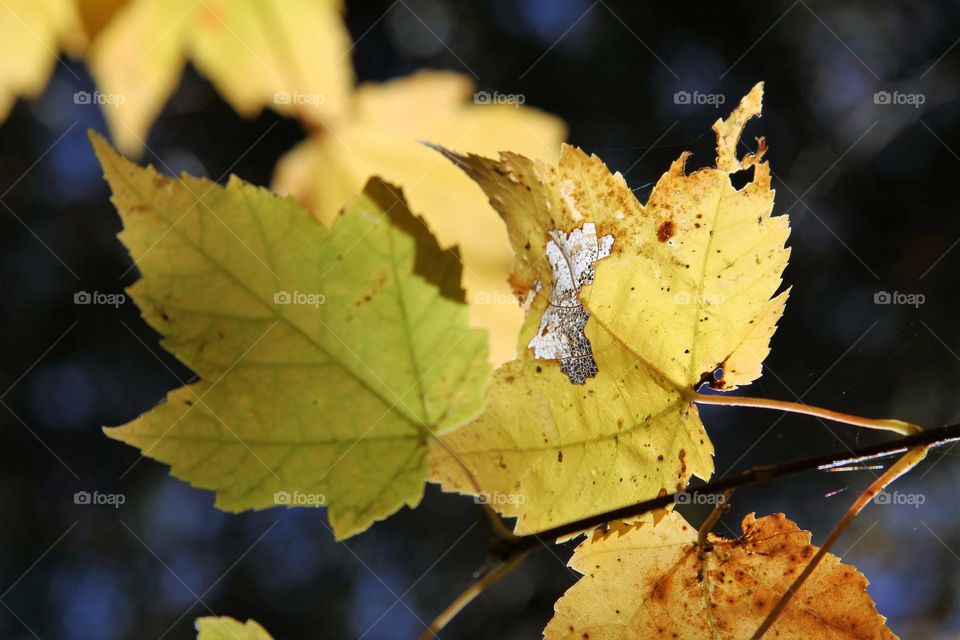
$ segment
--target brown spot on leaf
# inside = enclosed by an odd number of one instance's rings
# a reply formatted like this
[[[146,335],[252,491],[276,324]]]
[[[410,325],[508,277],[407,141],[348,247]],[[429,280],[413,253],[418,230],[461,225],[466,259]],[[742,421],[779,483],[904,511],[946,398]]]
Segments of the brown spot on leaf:
[[[165,188],[174,181],[170,178],[161,174],[155,174],[153,177],[153,184],[156,189],[161,189]]]
[[[660,242],[665,242],[675,235],[675,226],[672,220],[669,220],[662,223],[657,230],[657,237]]]
[[[811,545],[810,535],[780,513],[756,519],[752,513],[742,520],[743,535],[733,539],[711,534],[702,549],[697,542],[697,534],[674,512],[652,527],[649,523],[623,524],[616,535],[594,536],[576,550],[570,566],[587,575],[556,604],[557,615],[547,630],[546,637],[563,637],[549,632],[564,630],[569,625],[581,631],[585,624],[584,612],[590,612],[590,625],[621,625],[626,618],[634,630],[644,630],[637,637],[670,637],[673,630],[682,630],[683,638],[750,638],[790,583],[788,577],[801,571],[818,548]],[[769,638],[895,640],[865,589],[867,580],[851,566],[841,564],[837,556],[829,555],[787,605],[769,632]],[[595,615],[598,597],[609,613]],[[616,565],[602,562],[616,553]]]
[[[389,273],[385,270],[377,274],[366,290],[360,296],[355,302],[355,304],[359,309],[367,304],[379,293],[387,279]]]

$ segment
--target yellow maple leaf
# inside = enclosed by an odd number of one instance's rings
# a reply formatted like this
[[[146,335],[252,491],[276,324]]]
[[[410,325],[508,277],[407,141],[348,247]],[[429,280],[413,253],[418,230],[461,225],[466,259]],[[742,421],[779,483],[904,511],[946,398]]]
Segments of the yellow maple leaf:
[[[738,158],[737,147],[745,122],[761,112],[762,85],[758,83],[729,117],[713,125],[718,138],[716,166],[687,174],[683,168],[689,153],[680,156],[656,185],[641,213],[632,216],[633,225],[610,259],[597,264],[595,286],[586,285],[581,293],[592,318],[618,336],[633,353],[665,374],[677,387],[691,388],[706,380],[715,389],[729,389],[751,382],[761,375],[761,364],[769,351],[769,341],[784,310],[787,292],[770,299],[782,283],[782,274],[791,253],[784,245],[789,233],[787,216],[770,217],[774,200],[768,163],[761,159],[767,147],[761,138],[757,152]],[[739,190],[731,185],[730,174],[752,169],[753,179]]]
[[[673,640],[743,640],[751,636],[818,549],[810,543],[812,536],[780,513],[756,519],[751,513],[742,520],[743,535],[733,540],[710,534],[702,552],[698,546],[698,532],[673,511],[655,526],[647,522],[632,526],[613,525],[608,533],[597,532],[578,546],[569,564],[584,576],[555,603],[556,614],[544,631],[545,640],[633,640],[637,638],[669,638]],[[867,580],[860,572],[828,553],[788,604],[768,634],[782,640],[810,640],[844,638],[896,639],[866,592]]]
[[[480,184],[505,221],[516,256],[511,282],[532,302],[520,338],[521,356],[497,370],[489,390],[486,411],[473,423],[444,437],[446,448],[432,448],[431,477],[448,490],[481,495],[504,515],[517,516],[516,532],[528,533],[683,488],[692,475],[707,479],[713,472],[712,451],[691,394],[706,378],[722,389],[755,378],[786,295],[770,300],[787,259],[787,217],[770,218],[773,198],[762,140],[758,151],[738,160],[734,150],[746,119],[759,114],[762,85],[756,86],[727,119],[716,122],[718,166],[684,174],[685,153],[657,183],[646,206],[638,202],[620,174],[611,174],[600,159],[564,145],[558,165],[532,161],[515,153],[502,153],[499,160],[441,150]],[[731,186],[730,175],[749,166],[756,171],[752,181],[738,191]],[[712,376],[723,361],[724,375]]]
[[[457,73],[430,71],[383,83],[360,85],[347,116],[312,135],[281,159],[275,172],[274,190],[295,196],[324,221],[331,220],[348,196],[360,187],[369,175],[378,175],[402,185],[413,209],[422,213],[443,246],[459,246],[464,264],[464,281],[473,325],[487,329],[491,337],[491,361],[497,365],[515,357],[516,336],[523,320],[508,280],[512,253],[503,223],[485,202],[482,193],[466,177],[417,141],[425,140],[482,153],[493,153],[508,147],[522,153],[553,160],[566,131],[558,118],[515,104],[488,104],[483,93],[469,103],[475,89],[469,79]]]
[[[345,106],[354,79],[349,59],[350,37],[341,19],[342,9],[340,0],[204,0],[131,0],[112,17],[91,48],[87,61],[102,93],[118,98],[104,112],[116,144],[128,154],[140,153],[149,128],[178,83],[183,67],[190,59],[242,115],[252,116],[266,106],[315,124],[339,114]]]
[[[73,0],[5,0],[0,5],[0,122],[4,121],[17,97],[35,98],[42,92],[58,59],[61,46],[74,55],[81,51],[85,43]]]
[[[197,640],[272,640],[272,636],[259,624],[253,620],[243,623],[233,618],[225,616],[217,617],[209,617],[197,618],[195,625],[198,633]]]

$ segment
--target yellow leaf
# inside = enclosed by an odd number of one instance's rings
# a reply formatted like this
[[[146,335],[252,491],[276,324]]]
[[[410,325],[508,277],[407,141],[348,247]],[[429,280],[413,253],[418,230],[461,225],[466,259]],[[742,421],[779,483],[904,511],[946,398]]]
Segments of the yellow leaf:
[[[324,221],[332,219],[347,197],[361,186],[368,175],[377,174],[403,186],[413,209],[422,212],[443,246],[459,245],[464,263],[464,282],[468,295],[472,324],[491,332],[491,361],[497,365],[515,357],[516,337],[523,319],[508,281],[512,253],[504,226],[474,184],[416,141],[425,140],[482,153],[493,153],[508,147],[527,154],[553,160],[566,131],[561,120],[533,109],[509,104],[470,104],[474,88],[467,77],[449,72],[421,72],[407,78],[360,86],[346,119],[320,131],[288,153],[278,164],[274,185],[277,191],[294,195]],[[482,93],[475,101],[484,102]]]
[[[727,120],[718,120],[713,127],[718,137],[717,166],[687,174],[683,167],[688,154],[683,154],[657,183],[641,214],[633,216],[634,225],[612,257],[598,264],[595,285],[583,288],[582,296],[594,320],[616,334],[635,354],[665,374],[676,386],[690,388],[707,379],[714,389],[731,389],[751,382],[761,375],[761,364],[769,351],[769,341],[783,312],[787,293],[771,298],[782,283],[782,274],[790,254],[784,245],[789,233],[787,216],[770,217],[774,200],[768,163],[762,160],[766,147],[761,138],[758,151],[738,160],[737,147],[745,122],[761,112],[762,84],[756,85]],[[753,180],[738,191],[730,183],[730,174],[745,170],[753,170]]]
[[[89,41],[94,41],[119,10],[132,1],[130,0],[76,0],[77,11],[85,33]]]
[[[269,633],[260,625],[252,620],[242,623],[231,617],[221,616],[223,617],[204,617],[196,619],[197,640],[273,640]]]
[[[786,217],[769,218],[772,202],[767,164],[759,159],[765,148],[739,162],[733,153],[745,120],[759,112],[761,86],[757,86],[727,120],[717,122],[718,167],[683,174],[684,154],[658,182],[646,207],[638,202],[620,174],[611,174],[600,159],[564,145],[558,165],[532,161],[514,153],[502,153],[498,160],[440,150],[478,182],[505,221],[516,256],[511,281],[531,305],[520,338],[521,356],[497,370],[489,391],[486,411],[472,424],[444,437],[446,447],[432,447],[431,478],[450,490],[483,495],[503,515],[518,516],[517,533],[529,533],[683,488],[692,475],[706,479],[713,473],[712,448],[690,394],[724,362],[725,374],[712,382],[723,389],[755,378],[786,296],[767,301],[777,286],[789,253],[782,247],[787,235]],[[732,188],[729,174],[753,165],[755,178],[739,192]],[[710,364],[691,368],[690,362]]]
[[[91,48],[88,63],[102,93],[118,97],[105,111],[105,116],[119,148],[132,155],[141,152],[149,128],[176,86],[185,63],[192,60],[242,116],[253,116],[265,106],[314,124],[336,116],[344,109],[353,80],[349,56],[350,39],[341,18],[342,8],[340,0],[204,0],[132,0],[112,18]]]
[[[73,0],[4,0],[0,5],[0,122],[5,120],[17,97],[35,98],[43,91],[56,64],[61,45],[76,54],[82,46],[83,40]]]
[[[200,377],[199,381],[172,391],[164,403],[125,426],[106,430],[109,436],[140,448],[143,454],[171,465],[171,474],[216,493],[216,506],[231,512],[283,505],[327,506],[334,533],[341,538],[357,533],[402,507],[419,503],[427,473],[427,441],[437,433],[459,426],[478,414],[488,373],[485,334],[468,326],[457,257],[441,250],[422,222],[410,213],[398,191],[374,179],[328,230],[296,202],[232,178],[226,187],[185,175],[176,181],[124,160],[99,137],[91,136],[125,227],[120,237],[133,256],[143,277],[128,290],[148,323],[163,336],[162,344]]]
[[[742,640],[749,639],[818,549],[810,544],[811,535],[779,513],[757,519],[751,513],[742,520],[743,535],[733,540],[710,534],[702,556],[697,544],[697,532],[674,511],[655,526],[645,522],[636,526],[613,525],[608,533],[596,533],[577,547],[569,564],[584,576],[555,603],[556,614],[544,631],[545,640],[633,640],[639,638],[669,638],[675,640]],[[828,553],[789,603],[767,635],[782,640],[832,640],[836,638],[896,639],[866,592],[867,580],[860,572]]]

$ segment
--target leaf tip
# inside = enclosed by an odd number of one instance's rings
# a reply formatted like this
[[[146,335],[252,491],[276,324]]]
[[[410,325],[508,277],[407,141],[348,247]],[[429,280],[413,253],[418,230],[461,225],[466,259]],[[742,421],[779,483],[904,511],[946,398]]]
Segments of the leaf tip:
[[[762,80],[752,87],[726,119],[720,118],[711,126],[717,137],[717,168],[724,171],[734,172],[743,168],[742,164],[737,155],[736,148],[746,124],[751,118],[761,116],[764,84]]]
[[[104,136],[92,128],[87,128],[87,137],[102,167],[105,156],[111,155],[115,156],[118,155],[116,151],[110,144]]]
[[[127,430],[125,425],[119,426],[102,426],[100,431],[109,438],[121,442],[128,443]]]
[[[439,144],[423,140],[419,140],[418,143],[438,152],[467,173],[468,167],[467,162],[469,158],[468,156],[453,150],[447,148]]]

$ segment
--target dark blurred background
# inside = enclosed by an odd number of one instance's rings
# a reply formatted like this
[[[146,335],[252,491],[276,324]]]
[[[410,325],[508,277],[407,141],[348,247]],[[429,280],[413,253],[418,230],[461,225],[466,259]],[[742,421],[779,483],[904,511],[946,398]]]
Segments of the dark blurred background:
[[[694,149],[693,167],[713,162],[711,126],[758,80],[766,81],[764,116],[746,134],[767,136],[779,212],[791,214],[793,256],[784,278],[794,289],[762,379],[744,392],[874,416],[894,416],[932,427],[960,420],[960,327],[958,321],[960,126],[960,4],[947,2],[645,3],[579,0],[483,1],[406,0],[402,2],[348,2],[347,22],[354,39],[369,31],[352,52],[360,80],[382,80],[426,67],[476,71],[481,89],[526,95],[526,102],[562,116],[570,126],[570,139],[623,172],[640,199],[682,149]],[[120,228],[84,130],[106,130],[98,109],[72,103],[73,92],[94,88],[81,62],[67,61],[81,82],[60,65],[42,98],[20,103],[0,129],[0,305],[0,440],[0,637],[52,639],[192,638],[195,617],[214,613],[258,620],[277,638],[413,638],[469,581],[482,562],[490,532],[476,504],[429,488],[420,509],[404,511],[344,544],[333,542],[322,510],[275,510],[232,517],[212,509],[212,496],[168,477],[165,465],[139,458],[136,450],[105,438],[99,427],[124,423],[147,409],[192,375],[161,349],[133,306],[74,305],[76,291],[119,292],[137,277],[115,234]],[[871,595],[901,638],[960,637],[960,448],[939,450],[892,489],[922,498],[924,504],[870,505],[840,541],[835,552],[869,576]],[[167,166],[216,179],[273,125],[277,125],[231,171],[254,183],[268,185],[275,161],[305,135],[296,123],[269,113],[244,121],[190,68],[147,141]],[[774,412],[706,409],[703,416],[717,449],[717,474],[879,440],[887,436]],[[539,638],[557,597],[573,583],[568,545],[540,551],[509,578],[478,598],[440,635],[444,638]],[[744,513],[784,511],[820,541],[877,470],[810,474],[739,492],[717,530],[733,536]],[[77,491],[123,494],[123,506],[74,504]],[[878,292],[913,294],[912,303],[876,304]],[[706,514],[684,511],[696,523]]]

